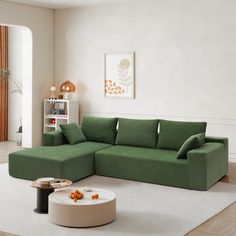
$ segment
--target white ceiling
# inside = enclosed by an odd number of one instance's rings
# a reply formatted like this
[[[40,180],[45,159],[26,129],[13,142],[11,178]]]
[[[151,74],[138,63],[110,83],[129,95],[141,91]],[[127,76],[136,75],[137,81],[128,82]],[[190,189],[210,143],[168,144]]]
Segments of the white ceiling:
[[[98,4],[105,3],[110,3],[120,1],[122,0],[3,0],[6,2],[12,2],[16,3],[29,5],[34,6],[45,7],[43,8],[60,9],[65,8],[76,7],[85,6]]]

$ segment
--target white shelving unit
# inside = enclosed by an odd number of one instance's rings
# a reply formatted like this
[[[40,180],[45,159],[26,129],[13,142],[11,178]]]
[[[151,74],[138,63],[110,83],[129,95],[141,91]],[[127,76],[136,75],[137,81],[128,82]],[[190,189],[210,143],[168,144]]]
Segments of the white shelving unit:
[[[78,124],[79,122],[79,105],[77,100],[70,100],[58,99],[53,101],[49,99],[45,99],[44,102],[44,134],[45,132],[54,131],[60,129],[59,125],[62,124],[66,124],[74,122]]]

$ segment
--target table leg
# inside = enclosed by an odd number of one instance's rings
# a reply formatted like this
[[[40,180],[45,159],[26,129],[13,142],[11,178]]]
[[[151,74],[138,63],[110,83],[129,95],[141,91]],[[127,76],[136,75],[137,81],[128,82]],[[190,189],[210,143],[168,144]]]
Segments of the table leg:
[[[48,198],[49,194],[50,194],[55,191],[53,190],[55,189],[45,189],[37,188],[37,207],[34,211],[37,213],[48,213]]]

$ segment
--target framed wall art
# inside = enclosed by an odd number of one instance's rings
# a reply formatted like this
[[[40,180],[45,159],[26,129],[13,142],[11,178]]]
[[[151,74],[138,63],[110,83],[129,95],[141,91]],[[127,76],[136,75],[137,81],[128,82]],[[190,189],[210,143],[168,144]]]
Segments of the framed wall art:
[[[135,80],[135,69],[134,52],[129,52],[131,53],[105,53],[105,70],[104,75],[105,73],[104,82],[104,93],[105,97],[124,98],[134,98]]]

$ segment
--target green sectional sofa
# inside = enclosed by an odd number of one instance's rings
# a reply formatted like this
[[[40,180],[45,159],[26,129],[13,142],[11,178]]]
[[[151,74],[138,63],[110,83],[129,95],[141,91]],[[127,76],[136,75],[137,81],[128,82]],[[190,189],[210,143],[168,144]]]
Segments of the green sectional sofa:
[[[94,174],[119,178],[197,190],[207,190],[228,172],[228,138],[210,137],[205,136],[206,128],[206,122],[185,122],[161,120],[145,120],[117,118],[103,118],[84,116],[81,128],[74,124],[64,125],[61,126],[62,131],[56,131],[43,134],[43,146],[12,153],[9,156],[9,174],[14,177],[31,180],[41,177],[49,176],[61,178],[65,178],[75,181]]]

